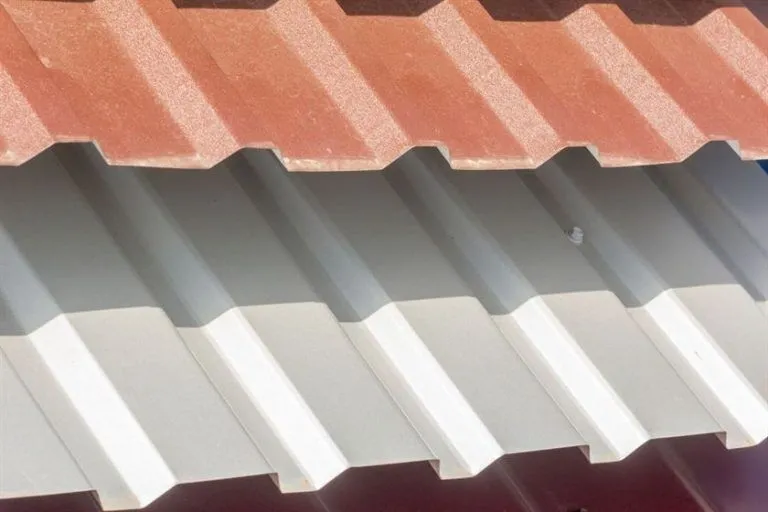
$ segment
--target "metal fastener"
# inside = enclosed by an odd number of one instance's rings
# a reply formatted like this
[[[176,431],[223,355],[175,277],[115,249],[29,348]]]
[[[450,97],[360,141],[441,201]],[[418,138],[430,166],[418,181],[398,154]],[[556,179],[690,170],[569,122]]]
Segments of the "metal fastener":
[[[581,245],[584,240],[584,232],[579,226],[575,226],[570,229],[566,231],[566,233],[570,241],[576,245]]]

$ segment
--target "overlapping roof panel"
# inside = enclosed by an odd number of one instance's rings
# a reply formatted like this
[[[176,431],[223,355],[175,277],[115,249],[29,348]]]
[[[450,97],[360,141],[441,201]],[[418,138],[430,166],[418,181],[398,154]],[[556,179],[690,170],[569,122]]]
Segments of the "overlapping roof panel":
[[[381,169],[412,146],[440,146],[455,168],[535,168],[567,146],[588,146],[604,166],[680,161],[710,140],[729,140],[746,160],[768,155],[768,36],[765,5],[754,0],[533,0],[514,2],[499,0],[403,0],[392,2],[365,0],[1,0],[0,5],[0,164],[20,164],[57,141],[94,140],[110,163],[146,166],[209,167],[244,147],[276,148],[288,169]]]
[[[718,432],[728,448],[751,446],[768,437],[768,320],[765,301],[768,294],[768,175],[721,144],[707,146],[682,165],[604,170],[585,150],[570,150],[533,172],[456,173],[435,150],[412,151],[383,172],[287,173],[270,152],[250,150],[203,174],[108,167],[95,151],[79,145],[60,146],[0,175],[0,353],[2,493],[6,497],[95,489],[107,509],[143,507],[179,483],[269,474],[284,493],[320,489],[351,467],[429,460],[441,478],[472,477],[506,454],[579,446],[591,462],[621,461],[651,439]]]

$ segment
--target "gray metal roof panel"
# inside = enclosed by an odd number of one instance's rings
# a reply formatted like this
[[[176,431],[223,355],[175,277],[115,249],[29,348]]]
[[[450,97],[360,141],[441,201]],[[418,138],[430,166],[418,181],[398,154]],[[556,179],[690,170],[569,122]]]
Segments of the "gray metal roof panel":
[[[319,489],[349,467],[429,460],[443,478],[473,476],[504,454],[571,446],[582,447],[592,462],[619,461],[650,439],[719,432],[729,447],[753,445],[768,435],[764,341],[768,332],[762,277],[765,206],[753,190],[768,186],[768,176],[717,144],[675,167],[601,169],[586,152],[569,151],[532,173],[455,173],[435,150],[413,150],[383,172],[320,174],[286,172],[270,152],[239,154],[208,173],[187,173],[107,167],[92,148],[61,146],[0,175],[0,296],[5,308],[0,318],[4,405],[2,497],[95,489],[107,509],[142,507],[179,483],[271,473],[283,492]],[[583,229],[584,238],[574,244],[565,232],[574,225]]]

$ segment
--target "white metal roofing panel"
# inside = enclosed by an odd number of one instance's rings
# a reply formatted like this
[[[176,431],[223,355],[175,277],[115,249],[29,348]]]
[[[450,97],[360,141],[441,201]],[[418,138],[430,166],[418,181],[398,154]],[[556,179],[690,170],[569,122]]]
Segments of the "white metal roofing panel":
[[[91,487],[55,431],[21,381],[17,373],[0,347],[0,424],[0,457],[0,489],[3,497],[64,493],[89,490]],[[23,339],[11,340],[10,333],[4,331],[2,335],[6,343],[26,343]],[[19,442],[26,438],[35,442]],[[0,311],[3,316],[7,316],[7,311]]]
[[[126,248],[137,239],[142,252],[128,250],[137,269],[155,268],[158,275],[145,277],[159,296],[175,296],[183,311],[171,313],[188,345],[279,476],[283,491],[317,489],[349,466],[423,460],[431,455],[377,380],[373,378],[326,305],[316,295],[258,210],[228,172],[189,174],[127,171],[116,173],[96,157],[89,161],[97,170],[95,188],[87,179],[80,181],[99,212],[103,212],[112,233]],[[359,442],[361,424],[368,424],[365,443]],[[120,211],[120,219],[109,215],[109,209]]]
[[[678,167],[601,169],[586,152],[567,152],[533,173],[453,173],[436,151],[414,150],[384,172],[321,174],[286,173],[271,153],[253,152],[234,157],[210,172],[187,173],[107,167],[90,149],[72,145],[47,152],[21,168],[0,172],[0,363],[3,398],[0,497],[96,489],[106,509],[142,507],[178,483],[271,473],[284,492],[318,489],[349,467],[429,460],[443,478],[473,476],[503,454],[580,445],[593,462],[619,461],[650,439],[714,432],[724,433],[728,447],[756,444],[768,433],[765,358],[768,329],[759,267],[765,263],[763,223],[768,207],[753,191],[768,188],[768,176],[716,145]],[[565,234],[573,226],[583,229],[583,240]]]
[[[455,253],[457,268],[467,267],[467,280],[472,283],[471,272],[479,277],[475,292],[498,307],[488,307],[493,317],[505,332],[518,341],[517,347],[533,368],[539,368],[538,376],[587,440],[591,440],[591,460],[621,459],[650,437],[678,435],[712,427],[710,417],[668,363],[649,342],[620,302],[523,182],[518,173],[462,174],[454,173],[435,153],[419,159],[416,155],[407,156],[394,176],[410,184],[410,193],[420,199],[420,209],[426,222],[434,224],[437,239],[442,240],[447,253]],[[522,336],[513,336],[517,329],[522,330]],[[598,446],[606,453],[593,453]]]
[[[768,330],[768,320],[745,290],[642,169],[626,168],[606,173],[581,152],[571,153],[541,167],[536,173],[563,207],[569,217],[591,235],[589,242],[629,292],[625,301],[635,309],[662,353],[666,356],[719,421],[725,432],[727,445],[733,447],[754,444],[768,436],[768,406],[765,402],[768,374],[763,363],[768,351],[765,335]]]

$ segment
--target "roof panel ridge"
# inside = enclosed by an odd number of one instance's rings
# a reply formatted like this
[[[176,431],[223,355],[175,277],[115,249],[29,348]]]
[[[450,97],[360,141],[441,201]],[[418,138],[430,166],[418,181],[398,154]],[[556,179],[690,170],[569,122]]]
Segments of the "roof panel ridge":
[[[596,63],[622,93],[647,120],[655,131],[663,138],[679,159],[684,159],[706,142],[707,138],[691,117],[657,78],[640,54],[648,44],[640,35],[623,12],[615,5],[585,5],[565,17],[562,22],[572,36],[590,55]]]
[[[382,163],[381,167],[392,161],[411,145],[408,136],[363,74],[348,57],[343,46],[315,12],[315,3],[304,0],[281,0],[268,10],[272,22],[280,34],[322,86],[366,144]],[[340,6],[333,6],[340,11]]]
[[[210,167],[240,149],[241,143],[229,119],[221,114],[222,95],[235,94],[209,55],[199,43],[191,54],[189,46],[197,42],[189,39],[189,29],[176,11],[170,0],[159,2],[149,2],[142,0],[111,0],[95,2],[94,9],[101,16],[147,83],[156,99],[168,113],[197,152],[193,158],[184,160],[186,166]],[[203,67],[207,73],[204,83],[199,72],[195,73],[194,67]]]
[[[768,11],[764,5],[760,10],[752,9],[744,1],[724,0],[714,1],[719,7],[695,22],[694,28],[698,34],[762,100],[768,102],[768,35],[764,25],[768,19],[763,18]],[[674,7],[690,19],[694,19],[689,11],[695,7],[676,0],[670,0]]]
[[[550,158],[564,147],[564,143],[560,136],[535,103],[515,81],[514,77],[505,70],[491,51],[483,42],[473,28],[464,19],[465,13],[458,7],[447,1],[444,1],[420,16],[423,22],[471,85],[482,97],[493,112],[529,155],[530,161],[527,166],[536,167]]]
[[[50,76],[47,61],[39,57],[4,5],[0,6],[0,95],[3,99],[0,106],[0,163],[17,164],[24,162],[41,152],[58,140],[75,141],[86,140],[84,127],[73,111],[66,98],[56,86]]]
[[[272,158],[251,151],[246,155],[252,169],[279,205],[283,214],[298,232],[345,300],[361,318],[361,324],[371,335],[365,342],[357,341],[358,348],[388,387],[403,388],[413,409],[406,412],[427,444],[435,454],[437,470],[444,479],[475,475],[503,455],[504,451],[483,420],[426,344],[418,328],[399,303],[392,299],[372,271],[331,218],[312,191],[295,177],[290,175]]]
[[[286,374],[258,330],[253,326],[215,272],[163,201],[161,194],[147,176],[128,170],[115,172],[91,154],[88,159],[94,172],[88,177],[98,181],[113,198],[126,219],[124,229],[135,233],[154,265],[161,269],[165,278],[190,315],[199,322],[209,348],[197,347],[196,356],[276,473],[277,483],[284,492],[317,490],[348,468],[349,464],[341,450]],[[260,420],[252,420],[251,410],[257,410]],[[245,400],[239,400],[237,394],[245,394]],[[236,383],[236,391],[231,386],[233,379]],[[275,437],[279,444],[271,442]]]
[[[768,404],[765,398],[765,371],[754,366],[754,351],[764,352],[762,340],[768,330],[768,322],[752,298],[698,235],[643,169],[601,170],[583,154],[571,153],[537,170],[536,175],[571,218],[591,234],[591,245],[627,291],[624,298],[638,323],[722,427],[728,447],[755,445],[768,436]],[[718,301],[712,301],[712,290],[719,290]],[[722,308],[723,301],[729,301],[731,308]],[[653,229],[648,226],[665,226],[666,229]]]
[[[5,348],[19,370],[36,368],[22,373],[22,378],[45,380],[51,386],[37,399],[47,401],[43,409],[54,424],[69,424],[62,437],[91,484],[102,492],[100,498],[109,508],[130,508],[146,506],[178,483],[175,475],[133,410],[128,406],[88,344],[89,333],[75,322],[73,316],[62,308],[44,281],[15,242],[12,234],[0,227],[0,248],[4,263],[0,271],[0,291],[17,323],[27,332],[28,343]],[[79,424],[86,438],[73,439],[72,424]],[[52,404],[50,400],[54,395],[63,397],[68,404]],[[41,312],[52,318],[40,325]]]
[[[590,460],[594,462],[621,460],[650,439],[650,435],[583,348],[585,344],[573,322],[545,294],[541,295],[524,271],[532,269],[517,264],[501,244],[481,222],[477,213],[470,206],[471,192],[454,185],[450,175],[442,172],[437,159],[427,160],[413,153],[400,160],[398,177],[402,187],[407,183],[409,193],[418,200],[420,209],[430,212],[429,221],[458,248],[460,259],[472,267],[471,274],[479,276],[483,284],[508,313],[495,319],[510,341],[587,442]],[[517,176],[510,176],[511,180],[506,184],[510,200],[517,202],[531,200]],[[617,327],[627,339],[637,338],[639,334],[626,327],[629,321]],[[506,322],[513,322],[525,336],[514,336],[515,327],[505,328]],[[601,305],[605,309],[618,310],[617,302]],[[517,219],[511,219],[507,228],[511,230]]]

